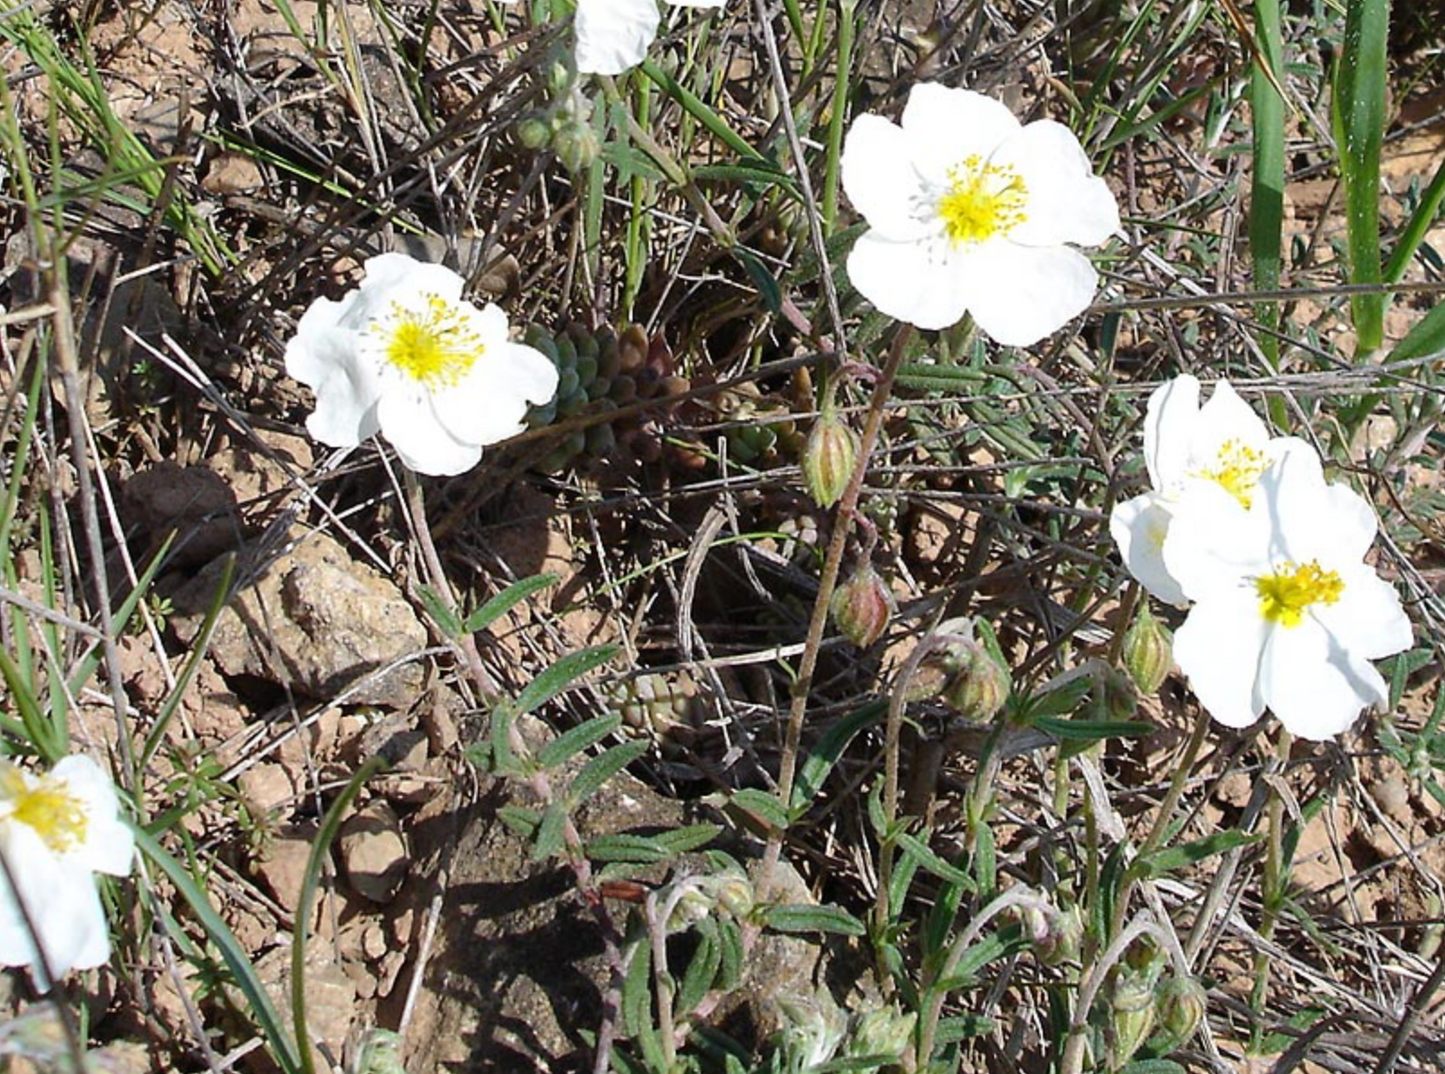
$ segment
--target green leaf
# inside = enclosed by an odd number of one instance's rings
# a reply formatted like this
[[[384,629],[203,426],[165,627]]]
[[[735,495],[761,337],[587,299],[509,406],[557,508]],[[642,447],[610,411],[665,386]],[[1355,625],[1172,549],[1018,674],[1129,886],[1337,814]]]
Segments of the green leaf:
[[[564,838],[564,830],[568,815],[565,805],[560,802],[554,802],[544,812],[536,832],[536,841],[531,852],[531,861],[542,861],[552,857],[562,850]]]
[[[791,807],[794,818],[801,817],[823,786],[828,776],[853,739],[860,731],[874,723],[887,712],[887,702],[875,701],[863,705],[833,723],[816,742],[799,768],[792,798]]]
[[[626,833],[617,833],[601,836],[588,842],[585,849],[586,857],[596,862],[625,862],[637,864],[654,864],[670,861],[678,854],[655,836],[650,837]]]
[[[1132,868],[1140,876],[1150,879],[1157,878],[1184,867],[1221,853],[1257,842],[1262,836],[1229,829],[1176,847],[1163,849],[1136,860]]]
[[[588,648],[565,655],[539,675],[521,691],[513,703],[514,712],[519,715],[533,711],[570,687],[575,680],[610,660],[616,655],[617,648],[614,644]]]
[[[520,775],[521,769],[511,744],[511,729],[515,716],[511,704],[505,701],[497,704],[493,709],[491,715],[491,771],[498,775]]]
[[[637,943],[630,960],[624,980],[621,1002],[624,1028],[629,1036],[637,1037],[652,1027],[652,1004],[650,966],[651,952],[649,944],[644,940]]]
[[[201,927],[219,952],[237,986],[246,999],[246,1010],[255,1020],[267,1042],[270,1054],[286,1074],[300,1074],[302,1068],[294,1042],[286,1032],[266,990],[260,981],[245,951],[210,902],[207,895],[184,866],[163,849],[150,833],[140,826],[131,825],[138,847],[148,860],[166,874],[176,890],[190,907]]]
[[[542,818],[540,811],[524,807],[508,805],[500,807],[496,813],[497,817],[511,830],[526,840],[531,840],[535,837]]]
[[[762,919],[764,924],[775,931],[787,933],[818,932],[862,937],[867,931],[864,923],[846,911],[834,906],[818,906],[802,904],[774,904],[762,908]]]
[[[934,1037],[936,1045],[943,1046],[963,1040],[983,1036],[993,1032],[997,1024],[991,1019],[982,1015],[967,1014],[941,1019]]]
[[[728,990],[733,989],[742,978],[744,962],[741,930],[739,925],[729,917],[720,917],[718,921],[719,969],[716,979],[717,987]]]
[[[1118,737],[1141,737],[1149,734],[1155,729],[1151,723],[1139,721],[1105,720],[1080,720],[1051,717],[1036,717],[1031,720],[1033,726],[1063,741],[1090,743]]]
[[[1332,97],[1332,119],[1345,198],[1350,282],[1356,284],[1378,284],[1383,280],[1380,258],[1379,205],[1380,154],[1386,119],[1388,17],[1390,0],[1351,0],[1347,3],[1344,36],[1336,69]],[[1352,295],[1351,303],[1359,357],[1373,352],[1383,341],[1384,294]]]
[[[1407,223],[1384,271],[1385,280],[1392,283],[1398,282],[1403,276],[1416,252],[1439,214],[1442,201],[1445,197],[1445,160],[1437,166],[1435,174]]]
[[[974,891],[974,881],[966,872],[950,864],[929,848],[923,841],[909,833],[903,832],[898,834],[897,841],[906,853],[916,858],[923,869],[935,876],[951,883],[963,885],[969,891]]]
[[[583,803],[600,789],[609,779],[648,751],[650,743],[640,740],[620,744],[593,758],[581,769],[569,789],[567,799],[574,807]]]
[[[666,177],[647,155],[634,147],[614,141],[604,146],[601,151],[601,158],[616,170],[620,181],[625,183],[636,177],[653,181],[663,181]]]
[[[737,247],[733,252],[758,290],[769,310],[775,316],[780,315],[782,310],[782,291],[780,285],[768,268],[754,255],[742,247]]]
[[[358,768],[343,790],[329,807],[313,840],[295,910],[291,957],[291,998],[294,1032],[303,1074],[313,1074],[314,1068],[306,1010],[306,955],[313,908],[324,864],[330,860],[330,852],[344,817],[367,780],[387,765],[382,756],[372,756]]]
[[[1436,304],[1407,334],[1389,353],[1385,363],[1401,363],[1445,353],[1445,301]]]
[[[1249,239],[1253,268],[1253,284],[1257,290],[1277,290],[1280,282],[1285,161],[1284,104],[1278,89],[1284,66],[1279,0],[1255,0],[1256,47],[1250,89],[1253,138]],[[1270,369],[1279,368],[1279,340],[1270,331],[1259,333],[1260,344]],[[1279,327],[1279,305],[1273,301],[1262,305],[1257,312],[1267,330]]]
[[[621,716],[615,714],[595,717],[562,734],[538,751],[535,759],[543,769],[555,768],[565,763],[578,753],[588,748],[615,731],[621,725]]]
[[[1185,1068],[1170,1060],[1157,1058],[1132,1060],[1120,1070],[1119,1074],[1186,1074]],[[1296,1039],[1292,1037],[1284,1037],[1285,1041],[1292,1042]]]
[[[732,804],[752,814],[774,829],[786,830],[789,825],[789,817],[783,809],[776,796],[755,788],[743,788],[732,795],[731,800]]]
[[[968,948],[960,958],[952,976],[938,982],[935,987],[945,992],[953,991],[973,984],[979,970],[990,963],[1026,945],[1018,926],[1012,924],[989,934]]]
[[[698,945],[680,983],[675,1005],[678,1015],[685,1015],[699,1004],[711,988],[721,963],[722,953],[718,938],[717,926],[711,919],[705,918],[695,925],[693,931],[698,935]]]
[[[530,595],[555,583],[559,576],[555,574],[541,574],[517,581],[493,597],[466,618],[461,630],[466,633],[474,633],[485,628]]]
[[[423,585],[418,588],[418,595],[424,608],[446,637],[453,640],[460,638],[463,633],[463,623],[448,602],[444,599],[431,587]]]

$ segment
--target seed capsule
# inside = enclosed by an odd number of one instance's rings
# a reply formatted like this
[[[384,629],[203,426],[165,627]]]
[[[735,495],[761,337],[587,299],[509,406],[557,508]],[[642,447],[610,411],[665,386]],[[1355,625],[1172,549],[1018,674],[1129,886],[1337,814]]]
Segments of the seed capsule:
[[[830,609],[835,623],[841,633],[858,648],[866,649],[879,639],[886,629],[894,609],[894,601],[886,583],[868,563],[861,563],[850,578],[836,589],[832,597]]]
[[[1123,660],[1125,668],[1142,695],[1156,695],[1172,668],[1172,633],[1155,618],[1145,600],[1140,602],[1139,611],[1125,634],[1123,645]]]
[[[822,508],[829,508],[841,498],[855,467],[860,446],[857,434],[832,412],[826,409],[813,426],[805,447],[802,467],[805,486],[815,503]]]

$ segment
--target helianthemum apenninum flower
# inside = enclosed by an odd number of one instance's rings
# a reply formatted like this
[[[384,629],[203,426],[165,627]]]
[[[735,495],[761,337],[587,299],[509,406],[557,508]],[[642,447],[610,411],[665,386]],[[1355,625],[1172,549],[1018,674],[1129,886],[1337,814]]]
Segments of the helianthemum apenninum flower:
[[[1177,504],[1162,551],[1168,571],[1194,605],[1175,637],[1174,656],[1200,701],[1214,718],[1231,727],[1249,726],[1269,708],[1290,732],[1309,739],[1324,739],[1347,730],[1365,707],[1388,700],[1387,686],[1371,661],[1405,650],[1412,641],[1412,630],[1396,592],[1363,561],[1377,530],[1372,506],[1345,485],[1325,483],[1318,457],[1312,452],[1288,452],[1259,475],[1248,511],[1239,511],[1234,495],[1220,483],[1202,485]]]
[[[1058,329],[1090,305],[1098,277],[1089,260],[1070,245],[1100,245],[1120,228],[1116,202],[1106,184],[1095,175],[1077,139],[1065,126],[1047,119],[1023,126],[1002,103],[972,91],[928,83],[913,87],[899,125],[871,113],[857,118],[849,131],[841,160],[845,193],[871,226],[852,249],[846,266],[853,285],[882,312],[926,330],[947,328],[969,313],[981,329],[1000,343],[1026,347]]]
[[[419,473],[437,475],[462,473],[477,464],[483,447],[522,432],[529,404],[545,404],[556,391],[559,376],[553,363],[535,349],[509,341],[507,315],[494,304],[479,308],[462,298],[463,278],[447,268],[394,253],[368,259],[362,284],[338,302],[318,297],[302,317],[285,355],[287,373],[316,391],[316,407],[306,425],[315,439],[334,447],[352,447],[379,431],[396,450],[404,464]]]
[[[575,19],[576,45],[574,49],[578,73],[612,75],[620,74],[643,60],[658,31],[660,16],[657,0],[577,0]],[[667,0],[674,6],[704,8],[722,7],[724,0]],[[514,4],[517,0],[503,0]]]
[[[102,965],[110,956],[109,930],[94,878],[96,872],[119,876],[130,873],[134,846],[133,834],[119,818],[117,798],[109,777],[89,757],[78,755],[63,758],[48,772],[38,777],[6,761],[0,761],[0,849],[6,868],[0,871],[0,965],[30,965],[42,987],[48,987],[49,976]],[[44,961],[35,947],[36,937],[44,951]]]
[[[1271,438],[1263,422],[1225,380],[1218,381],[1209,400],[1200,407],[1200,381],[1187,373],[1163,384],[1149,396],[1144,427],[1144,456],[1152,490],[1115,506],[1110,519],[1110,530],[1129,572],[1157,599],[1180,607],[1188,603],[1179,585],[1166,568],[1162,550],[1174,508],[1198,485],[1212,485],[1229,493],[1229,500],[1211,499],[1224,513],[1248,510],[1259,480],[1268,466],[1290,452],[1314,453],[1306,442],[1293,437]]]

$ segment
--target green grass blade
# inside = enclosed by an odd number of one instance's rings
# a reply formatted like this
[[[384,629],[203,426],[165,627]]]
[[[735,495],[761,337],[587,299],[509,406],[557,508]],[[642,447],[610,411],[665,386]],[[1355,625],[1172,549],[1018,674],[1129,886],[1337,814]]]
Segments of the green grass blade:
[[[237,986],[246,998],[249,1008],[269,1046],[272,1057],[286,1074],[302,1074],[293,1042],[287,1034],[245,951],[229,928],[211,904],[209,898],[185,867],[161,847],[147,829],[132,825],[137,845],[145,857],[164,872],[187,903],[211,941],[219,951]]]
[[[1377,284],[1383,281],[1380,258],[1379,200],[1380,154],[1386,118],[1386,53],[1389,11],[1389,0],[1348,0],[1344,40],[1334,82],[1332,120],[1345,196],[1350,283]],[[1356,358],[1363,359],[1382,346],[1385,294],[1353,295],[1351,305],[1357,340]]]
[[[671,76],[649,60],[645,60],[637,68],[662,89],[722,142],[746,159],[765,160],[764,156],[731,128],[717,112]]]
[[[1407,223],[1384,271],[1386,282],[1395,283],[1401,279],[1410,262],[1439,213],[1442,201],[1445,197],[1445,160],[1438,167],[1418,206]]]
[[[1284,70],[1279,0],[1256,0],[1255,11],[1257,52],[1251,78],[1251,100],[1253,123],[1253,151],[1249,232],[1255,289],[1267,291],[1277,290],[1280,284],[1284,174],[1284,103],[1275,86]],[[1279,341],[1273,331],[1279,328],[1280,308],[1276,301],[1261,305],[1258,314],[1268,331],[1260,334],[1259,343],[1272,370],[1279,369]]]

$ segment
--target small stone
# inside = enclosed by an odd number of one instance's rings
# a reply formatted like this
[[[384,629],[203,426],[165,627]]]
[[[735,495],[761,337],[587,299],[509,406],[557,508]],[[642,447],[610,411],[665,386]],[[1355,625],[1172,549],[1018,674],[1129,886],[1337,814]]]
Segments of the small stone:
[[[363,951],[367,957],[374,960],[380,958],[390,949],[385,932],[379,925],[373,923],[364,930],[361,938]]]
[[[281,906],[289,913],[294,914],[299,905],[300,895],[315,836],[314,827],[289,827],[267,840],[258,859],[253,862],[253,870],[266,885]]]
[[[262,186],[263,178],[259,167],[252,158],[237,152],[223,152],[214,157],[200,185],[205,192],[216,195],[236,194],[256,190]]]
[[[343,824],[338,841],[345,870],[353,890],[369,900],[381,904],[389,902],[405,880],[410,864],[405,838],[397,815],[385,801],[376,800],[354,814]]]
[[[1370,784],[1370,793],[1380,810],[1400,824],[1408,825],[1412,818],[1409,789],[1405,780],[1397,775],[1391,775]]]
[[[237,778],[238,787],[249,809],[262,814],[281,811],[291,803],[294,793],[292,782],[285,768],[279,764],[260,763],[241,773]]]

